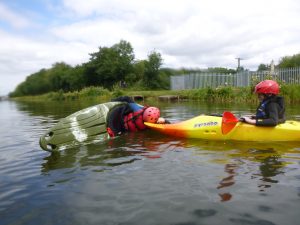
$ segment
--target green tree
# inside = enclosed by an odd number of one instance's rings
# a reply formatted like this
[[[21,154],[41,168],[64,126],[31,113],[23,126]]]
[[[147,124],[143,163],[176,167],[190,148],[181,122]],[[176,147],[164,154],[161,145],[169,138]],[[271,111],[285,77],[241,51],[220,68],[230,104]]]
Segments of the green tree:
[[[13,93],[11,93],[11,96],[15,96],[32,95],[36,95],[45,93],[50,91],[52,89],[51,88],[47,79],[47,70],[43,69],[38,72],[33,74],[32,74],[26,78],[26,80],[17,86],[17,87]]]
[[[279,62],[278,67],[281,68],[287,68],[300,67],[300,53],[298,54],[296,54],[292,56],[286,56],[282,58],[281,59]]]
[[[215,67],[211,68],[208,68],[208,72],[215,73],[223,74],[236,73],[236,70],[232,69],[229,69],[221,67]]]
[[[72,73],[73,69],[71,66],[63,62],[59,62],[61,63],[56,63],[52,65],[52,68],[47,71],[48,75],[48,77],[51,87],[51,91],[57,91],[62,90],[66,92],[71,90],[70,77]]]
[[[128,85],[132,85],[142,80],[144,76],[145,70],[145,66],[146,60],[139,60],[133,63],[132,73],[128,74],[125,79],[125,80]]]
[[[132,48],[130,43],[122,40],[118,43],[109,48],[107,47],[99,47],[99,51],[95,53],[90,54],[91,56],[90,61],[85,65],[86,69],[86,73],[87,85],[92,86],[98,85],[106,88],[111,89],[115,83],[121,80],[125,80],[125,78],[132,70],[132,65],[134,58],[133,48]]]
[[[270,70],[270,66],[266,64],[260,64],[258,67],[257,71],[263,71]]]
[[[70,88],[71,91],[78,90],[79,90],[83,89],[86,85],[87,82],[84,75],[85,74],[85,70],[84,66],[80,65],[76,65],[68,75],[68,79]]]
[[[148,55],[148,59],[149,60],[145,61],[145,68],[144,79],[144,84],[147,88],[154,89],[159,88],[160,86],[159,74],[159,70],[162,64],[162,58],[160,53],[153,51]]]

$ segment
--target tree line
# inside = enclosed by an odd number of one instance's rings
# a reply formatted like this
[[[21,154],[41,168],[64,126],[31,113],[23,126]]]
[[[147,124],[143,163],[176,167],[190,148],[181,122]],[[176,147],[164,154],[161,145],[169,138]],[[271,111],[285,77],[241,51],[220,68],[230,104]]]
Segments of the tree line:
[[[278,65],[273,65],[276,67],[274,68],[282,69],[291,68],[300,67],[300,53],[290,56],[286,56],[281,58],[279,61]],[[263,71],[272,69],[270,64],[260,64],[258,67],[257,71]]]
[[[80,65],[72,66],[62,62],[54,63],[50,69],[43,69],[28,76],[25,81],[19,84],[13,92],[8,95],[14,97],[30,95],[39,95],[51,92],[56,92],[60,91],[67,92],[78,91],[86,87],[99,86],[108,90],[112,90],[120,87],[141,90],[170,89],[170,81],[169,77],[172,75],[178,75],[202,72],[221,73],[235,73],[236,69],[230,69],[219,67],[209,68],[204,70],[196,69],[189,69],[183,68],[179,69],[161,68],[163,60],[161,54],[155,51],[149,53],[147,59],[141,60],[135,59],[134,50],[130,43],[122,39],[120,42],[110,47],[99,47],[98,51],[90,54],[89,61]],[[300,67],[300,54],[296,55],[283,57],[276,67],[281,68]],[[257,71],[270,69],[270,65],[266,64],[260,64]]]
[[[42,69],[39,71],[28,76],[24,82],[20,83],[10,95],[12,97],[31,95],[39,95],[50,92],[62,91],[65,92],[81,90],[86,87],[95,86],[100,86],[109,90],[119,87],[120,83],[124,87],[132,87],[136,86],[142,89],[169,89],[169,77],[172,73],[171,70],[165,69],[161,69],[162,61],[161,54],[155,51],[150,52],[147,59],[143,60],[136,60],[132,46],[129,42],[122,40],[120,42],[110,47],[99,47],[98,51],[90,54],[90,58],[88,62],[73,67],[63,62],[58,62],[52,65],[51,69]]]

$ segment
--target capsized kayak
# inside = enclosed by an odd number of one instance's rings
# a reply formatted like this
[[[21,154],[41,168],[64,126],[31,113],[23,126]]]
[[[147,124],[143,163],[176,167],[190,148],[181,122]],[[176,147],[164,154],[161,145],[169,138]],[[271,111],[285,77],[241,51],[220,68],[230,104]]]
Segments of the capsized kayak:
[[[203,139],[212,140],[225,140],[248,141],[300,141],[300,122],[290,120],[278,125],[274,127],[264,127],[252,125],[245,123],[241,122],[237,122],[230,128],[230,132],[222,132],[222,117],[214,116],[201,115],[191,119],[177,123],[169,124],[162,124],[144,123],[149,128],[167,135],[176,136],[174,137],[191,138]]]
[[[61,119],[58,123],[48,130],[45,134],[41,136],[39,141],[41,148],[49,152],[61,150],[72,147],[84,142],[86,143],[97,142],[104,140],[109,139],[109,136],[107,132],[107,118],[110,112],[114,107],[119,106],[126,103],[118,102],[109,102],[107,103],[100,104],[83,109],[70,115],[65,118]]]

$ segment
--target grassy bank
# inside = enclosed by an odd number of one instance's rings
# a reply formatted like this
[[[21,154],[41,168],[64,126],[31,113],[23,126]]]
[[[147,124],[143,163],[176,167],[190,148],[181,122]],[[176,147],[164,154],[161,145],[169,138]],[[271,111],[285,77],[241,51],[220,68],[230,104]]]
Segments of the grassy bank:
[[[205,89],[180,90],[172,90],[150,91],[134,91],[126,89],[117,89],[110,91],[101,87],[89,87],[79,91],[64,93],[63,91],[47,93],[47,94],[36,96],[27,96],[15,98],[19,100],[30,101],[70,101],[75,100],[94,99],[94,98],[98,99],[102,102],[108,101],[112,98],[125,95],[132,96],[143,96],[145,99],[158,98],[158,96],[169,95],[174,95],[179,96],[179,99],[187,99],[200,101],[223,102],[246,102],[244,103],[252,102],[252,103],[257,101],[256,97],[253,93],[253,89],[249,87],[238,87],[240,88],[232,87],[204,88]],[[285,101],[288,103],[300,103],[300,85],[283,85],[281,88],[281,95],[285,97]]]

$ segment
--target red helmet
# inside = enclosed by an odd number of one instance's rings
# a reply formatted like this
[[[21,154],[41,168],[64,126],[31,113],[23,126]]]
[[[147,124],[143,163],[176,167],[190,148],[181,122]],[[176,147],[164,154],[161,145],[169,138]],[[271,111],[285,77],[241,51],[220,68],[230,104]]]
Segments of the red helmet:
[[[143,118],[144,122],[156,123],[158,119],[160,116],[160,110],[158,108],[154,107],[149,107],[147,108],[146,108],[143,114]]]
[[[255,86],[255,90],[254,92],[258,94],[272,94],[276,95],[279,94],[279,86],[277,82],[272,80],[266,80],[262,81]]]

